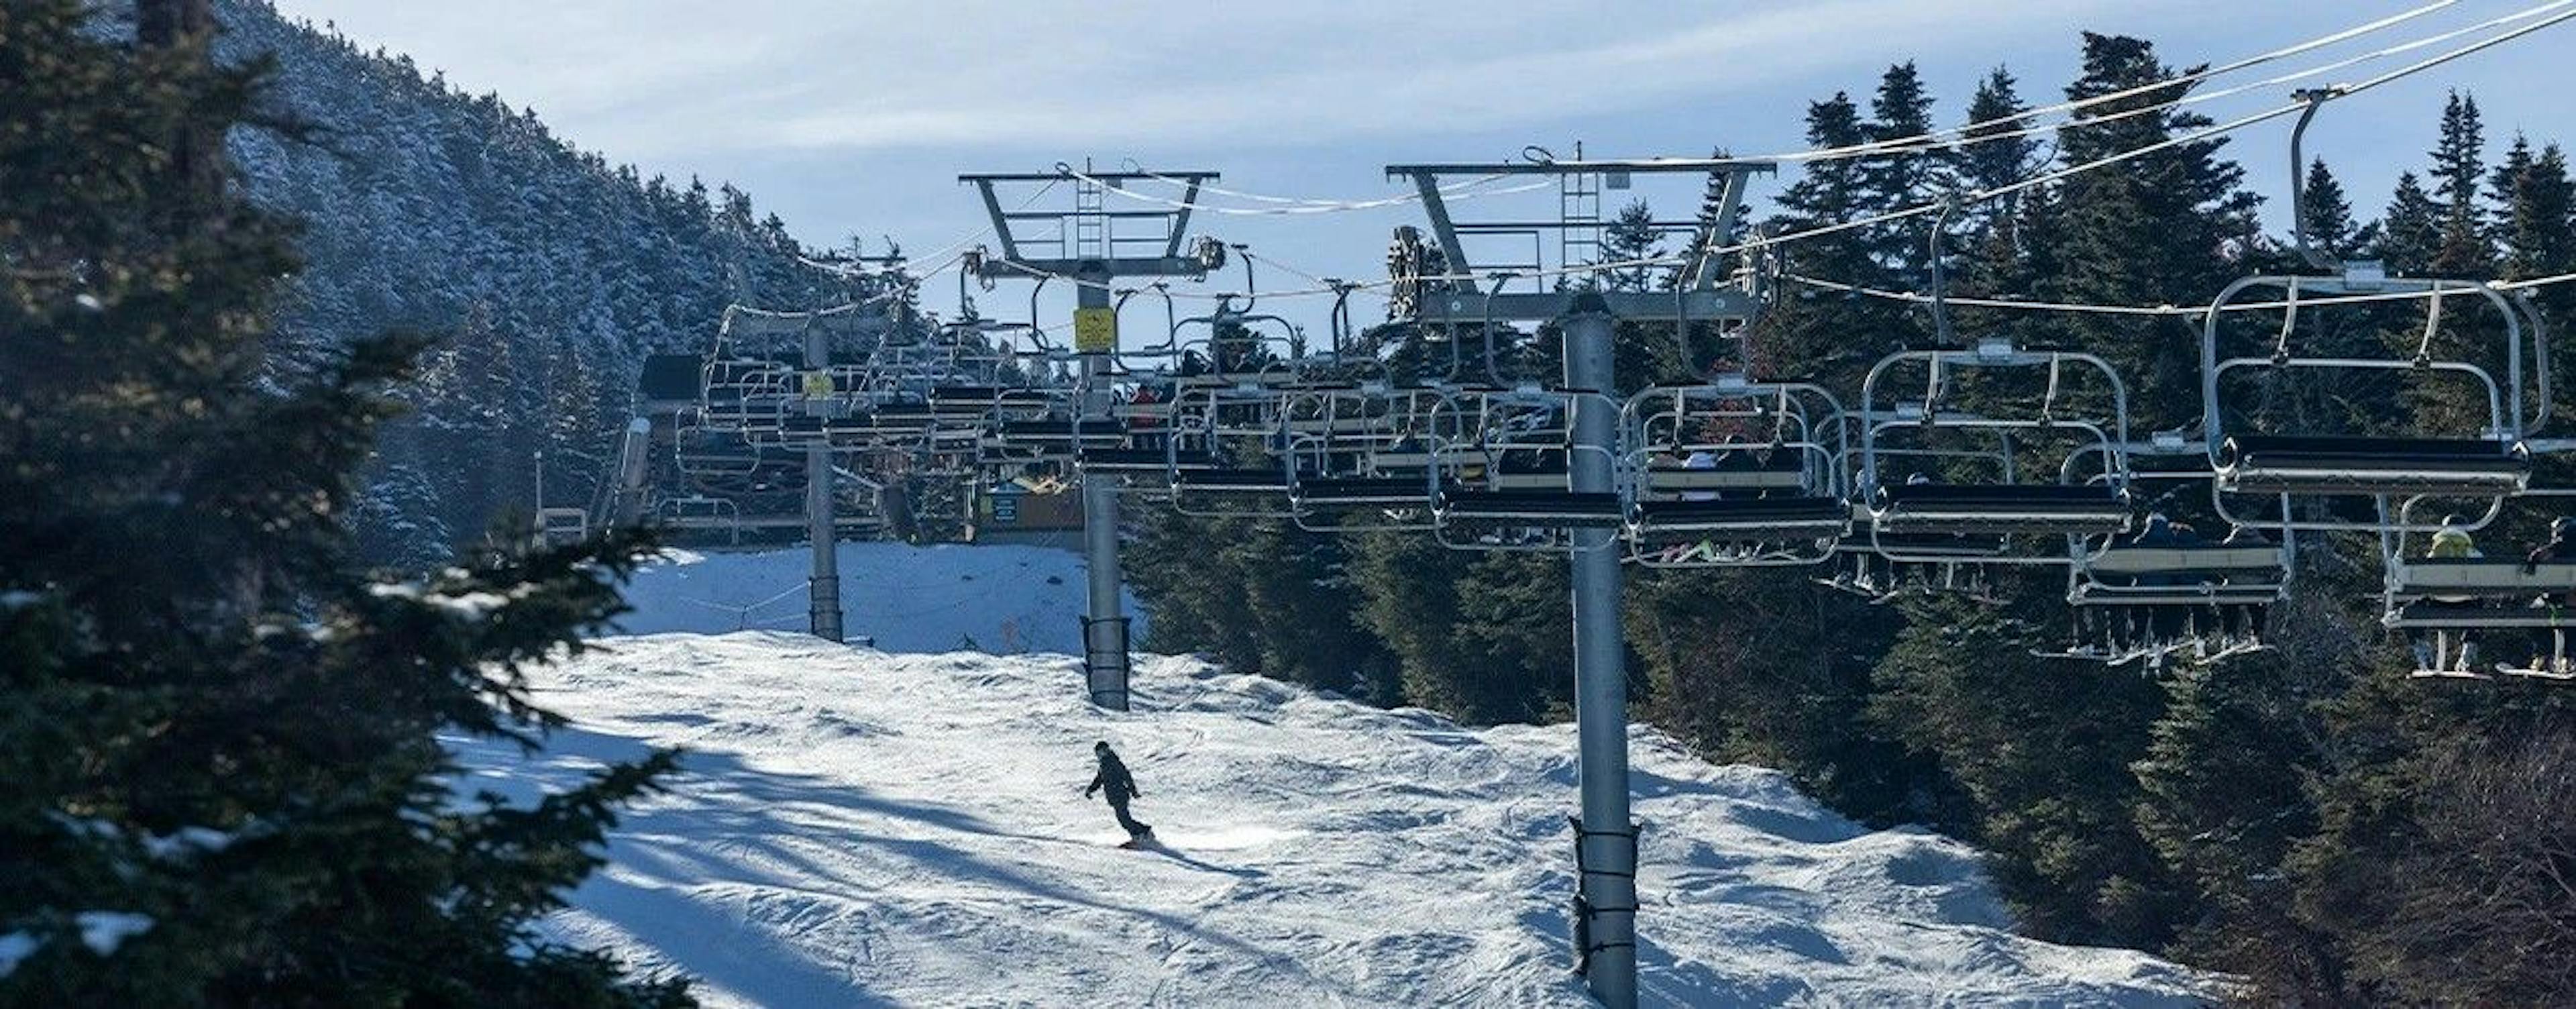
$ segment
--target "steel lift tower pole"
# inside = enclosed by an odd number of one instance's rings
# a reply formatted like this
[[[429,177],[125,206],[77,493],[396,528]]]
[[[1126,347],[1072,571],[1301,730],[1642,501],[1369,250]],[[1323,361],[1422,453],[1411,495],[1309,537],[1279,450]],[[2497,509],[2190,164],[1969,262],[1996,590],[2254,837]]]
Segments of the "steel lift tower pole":
[[[1202,240],[1196,248],[1184,248],[1187,227],[1200,186],[1219,177],[1215,172],[1077,172],[1066,164],[1053,173],[962,174],[959,181],[976,185],[1001,248],[999,259],[982,259],[976,269],[981,279],[1069,279],[1075,284],[1074,342],[1081,368],[1081,409],[1085,422],[1115,426],[1113,387],[1119,336],[1111,286],[1123,278],[1202,277],[1222,264],[1222,246]],[[1122,611],[1117,487],[1110,480],[1082,481],[1088,605],[1083,622],[1087,687],[1092,703],[1117,712],[1129,710],[1129,621]],[[1105,205],[1106,190],[1146,181],[1181,184],[1186,192],[1168,209],[1112,210]],[[1055,188],[1068,188],[1073,198],[1072,209],[1028,209]],[[1005,210],[1000,189],[1046,186],[1015,210]]]
[[[1719,180],[1719,220],[1655,222],[1659,231],[1695,234],[1702,249],[1722,245],[1750,174],[1772,171],[1770,163],[1718,159],[1655,159],[1642,161],[1540,161],[1498,164],[1389,165],[1388,177],[1409,179],[1417,190],[1448,269],[1441,278],[1408,278],[1423,287],[1411,314],[1421,322],[1456,325],[1508,321],[1558,321],[1564,340],[1564,387],[1577,394],[1569,489],[1577,493],[1614,491],[1619,438],[1614,360],[1615,322],[1741,322],[1751,318],[1759,302],[1745,289],[1719,286],[1714,256],[1704,256],[1686,271],[1678,290],[1628,291],[1557,289],[1543,282],[1531,292],[1480,292],[1464,236],[1487,235],[1525,242],[1540,232],[1556,231],[1563,259],[1599,250],[1601,190],[1627,188],[1633,174],[1689,173]],[[1636,1004],[1637,829],[1631,815],[1625,649],[1621,620],[1622,575],[1614,530],[1575,529],[1571,562],[1580,800],[1576,829],[1578,962],[1594,995],[1610,1009],[1632,1009]],[[1499,175],[1557,176],[1561,212],[1556,220],[1461,223],[1452,218],[1440,187],[1442,176],[1490,177]]]
[[[837,554],[837,526],[835,486],[831,447],[827,439],[818,437],[806,449],[806,511],[813,561],[809,578],[809,624],[813,635],[836,643],[844,640]],[[808,371],[807,407],[816,416],[830,415],[830,342],[827,330],[809,320],[803,335],[803,361]]]

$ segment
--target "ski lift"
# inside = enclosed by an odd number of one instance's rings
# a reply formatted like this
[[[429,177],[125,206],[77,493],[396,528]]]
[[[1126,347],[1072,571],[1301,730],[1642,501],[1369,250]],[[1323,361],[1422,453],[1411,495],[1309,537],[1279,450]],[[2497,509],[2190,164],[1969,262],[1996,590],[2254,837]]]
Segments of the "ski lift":
[[[1284,419],[1284,393],[1262,382],[1248,378],[1233,384],[1177,383],[1171,414],[1171,439],[1202,454],[1207,466],[1175,467],[1170,475],[1174,509],[1182,514],[1203,517],[1293,518]]]
[[[2576,557],[2544,556],[2529,558],[2483,556],[2465,545],[2453,551],[2436,549],[2418,557],[2410,547],[2409,531],[2421,528],[2409,511],[2428,499],[2418,496],[2404,502],[2382,538],[2385,575],[2382,624],[2394,630],[2433,632],[2431,647],[2417,641],[2415,678],[2489,678],[2488,671],[2477,667],[2476,635],[2488,638],[2494,632],[2549,630],[2553,639],[2550,651],[2525,668],[2499,663],[2492,668],[2507,675],[2576,682],[2576,664],[2571,664],[2565,633],[2576,624]],[[2492,527],[2493,516],[2455,523],[2452,516],[2437,527],[2456,532],[2464,545],[2467,533]]]
[[[1437,525],[1432,506],[1436,491],[1432,426],[1442,396],[1430,390],[1389,388],[1376,382],[1357,385],[1309,384],[1289,392],[1283,417],[1293,518],[1301,528],[1324,533],[1367,529],[1429,529]]]
[[[1601,452],[1615,473],[1615,452],[1574,443],[1578,410],[1618,411],[1620,404],[1598,393],[1523,387],[1504,390],[1461,390],[1443,399],[1433,427],[1454,465],[1436,468],[1434,514],[1444,546],[1478,550],[1562,550],[1572,546],[1571,528],[1620,528],[1626,521],[1625,501],[1618,490],[1578,491],[1573,488],[1573,457],[1580,452]]]
[[[2160,667],[2170,655],[2187,650],[2195,660],[2205,662],[2262,649],[2268,609],[2285,598],[2293,574],[2294,534],[2277,530],[2278,540],[2257,527],[2236,526],[2221,540],[2206,540],[2156,512],[2136,535],[2072,539],[2073,563],[2069,568],[2068,601],[2075,607],[2079,639],[2063,656],[2117,663],[2143,658]],[[2205,456],[2179,432],[2160,432],[2149,442],[2127,446],[2132,488],[2150,480],[2197,486],[2213,478]],[[2062,470],[2071,475],[2089,455],[2070,455]]]
[[[1234,384],[1289,385],[1298,380],[1292,363],[1304,354],[1302,330],[1289,320],[1273,314],[1251,312],[1233,307],[1234,294],[1217,294],[1215,308],[1207,315],[1179,319],[1172,323],[1169,342],[1177,374],[1193,384]],[[1205,328],[1205,336],[1184,340],[1182,333],[1192,327]]]
[[[2299,92],[2307,106],[2291,136],[2293,232],[2300,258],[2321,274],[2250,276],[2232,282],[2217,295],[2203,319],[2201,350],[2203,432],[2216,475],[2217,508],[2231,523],[2291,528],[2385,531],[2386,497],[2415,495],[2478,499],[2494,504],[2527,488],[2532,466],[2523,438],[2546,423],[2551,395],[2546,326],[2527,300],[2509,297],[2490,282],[2387,277],[2376,262],[2339,262],[2307,245],[2300,146],[2306,129],[2324,103],[2344,92],[2332,88]],[[2311,431],[2262,431],[2229,426],[2221,395],[2224,378],[2236,371],[2282,375],[2301,372],[2374,372],[2462,380],[2480,392],[2486,421],[2475,431],[2424,432],[2398,437]],[[2408,357],[2361,357],[2314,353],[2300,339],[2302,297],[2374,298],[2420,294],[2426,316],[2415,351]],[[2436,347],[2450,295],[2470,295],[2490,305],[2499,321],[2504,374],[2501,383],[2485,363],[2437,358]],[[2267,355],[2223,356],[2221,321],[2239,295],[2277,289],[2283,318]],[[2379,499],[2369,520],[2294,517],[2293,497]],[[2228,514],[2228,493],[2273,496],[2281,506],[2277,519],[2257,523]]]
[[[1829,560],[1852,524],[1852,509],[1839,489],[1838,466],[1844,447],[1840,405],[1823,388],[1804,383],[1759,383],[1728,374],[1706,385],[1656,387],[1634,394],[1622,408],[1627,457],[1622,461],[1634,488],[1627,505],[1626,522],[1632,562],[1651,567],[1701,567],[1816,564]]]
[[[2104,359],[2085,353],[2017,350],[2004,340],[1987,339],[1971,350],[1902,351],[1881,359],[1864,379],[1861,404],[1862,466],[1857,487],[1871,514],[1872,545],[1895,560],[1908,559],[1890,551],[1888,536],[2107,536],[2127,530],[2131,517],[2126,463],[2127,407],[2124,383]],[[1987,432],[2001,437],[2004,472],[1994,482],[1948,483],[1935,478],[1882,480],[1882,443],[1911,432],[1933,435],[1945,431]],[[2030,416],[1986,417],[1951,408],[1953,376],[2044,367],[2047,387]],[[2106,479],[2097,482],[2040,484],[2016,481],[2011,470],[2014,452],[2033,448],[2026,433],[2076,439],[2075,451],[2100,452],[2106,461]],[[1926,374],[1925,397],[1915,409],[1878,410],[1880,385],[1897,367],[1919,363]],[[2063,416],[2069,372],[2098,374],[2110,395],[2107,417]],[[2064,551],[1993,558],[2004,563],[2067,563]]]

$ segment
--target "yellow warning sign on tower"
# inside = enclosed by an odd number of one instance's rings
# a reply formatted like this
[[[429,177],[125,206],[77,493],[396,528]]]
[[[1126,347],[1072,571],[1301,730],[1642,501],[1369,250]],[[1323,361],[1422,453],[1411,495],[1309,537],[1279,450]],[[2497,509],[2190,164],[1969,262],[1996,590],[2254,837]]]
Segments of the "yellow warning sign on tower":
[[[810,370],[802,373],[802,385],[804,396],[809,399],[823,399],[832,397],[835,392],[833,376],[826,370]]]
[[[1107,307],[1077,308],[1074,314],[1074,346],[1078,353],[1106,353],[1115,351],[1117,343],[1117,315],[1115,309]]]

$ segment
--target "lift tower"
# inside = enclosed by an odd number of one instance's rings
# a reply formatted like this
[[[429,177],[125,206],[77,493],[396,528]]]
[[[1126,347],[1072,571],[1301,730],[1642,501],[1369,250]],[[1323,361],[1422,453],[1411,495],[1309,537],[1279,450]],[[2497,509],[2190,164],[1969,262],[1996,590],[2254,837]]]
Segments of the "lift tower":
[[[1577,405],[1570,476],[1573,493],[1614,493],[1613,461],[1618,454],[1617,416],[1599,405],[1618,402],[1613,366],[1615,321],[1743,323],[1755,314],[1759,302],[1749,289],[1720,285],[1715,255],[1682,262],[1672,290],[1604,290],[1569,272],[1563,285],[1538,280],[1531,291],[1480,290],[1478,270],[1544,276],[1545,236],[1555,236],[1563,269],[1598,262],[1603,191],[1628,189],[1636,174],[1689,173],[1713,179],[1714,221],[1654,221],[1658,232],[1690,234],[1695,250],[1723,246],[1750,175],[1772,171],[1770,163],[1723,159],[1580,160],[1571,161],[1544,159],[1513,163],[1390,165],[1386,173],[1414,184],[1446,268],[1435,277],[1397,277],[1399,298],[1416,322],[1445,325],[1558,321],[1564,340],[1564,387],[1594,396],[1594,402]],[[1615,529],[1573,529],[1571,571],[1581,816],[1577,819],[1578,956],[1593,994],[1612,1009],[1630,1009],[1637,1003],[1635,938],[1637,835],[1630,811],[1626,681],[1620,600],[1622,580]],[[1553,175],[1558,181],[1560,212],[1554,220],[1459,222],[1449,212],[1443,178]],[[1488,248],[1500,243],[1528,259],[1480,265],[1470,257],[1469,238]]]
[[[1202,277],[1223,264],[1223,246],[1205,239],[1185,248],[1187,226],[1201,185],[1220,177],[1216,172],[1079,172],[1061,163],[1053,173],[962,174],[959,181],[977,186],[1000,247],[1000,258],[984,258],[977,269],[983,279],[1067,280],[1075,285],[1074,351],[1080,357],[1084,422],[1115,425],[1112,383],[1118,349],[1117,317],[1111,288],[1122,278]],[[1112,480],[1083,480],[1084,549],[1088,571],[1088,605],[1083,624],[1088,691],[1094,704],[1117,711],[1129,710],[1128,619],[1122,614],[1117,487]],[[1115,210],[1106,207],[1107,190],[1145,181],[1180,184],[1185,192],[1165,208]],[[1071,195],[1072,208],[1034,209],[1037,202],[1059,187]],[[1004,209],[1002,190],[1023,190],[1043,186],[1011,210]]]

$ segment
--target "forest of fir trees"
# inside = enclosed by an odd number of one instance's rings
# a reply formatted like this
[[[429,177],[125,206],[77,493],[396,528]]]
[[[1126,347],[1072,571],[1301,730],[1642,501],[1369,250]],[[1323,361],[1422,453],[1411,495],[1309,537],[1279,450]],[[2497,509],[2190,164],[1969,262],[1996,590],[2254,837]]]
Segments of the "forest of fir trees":
[[[2253,1002],[2542,1005],[2575,1003],[2576,894],[2576,699],[2519,683],[2436,690],[2405,680],[2405,644],[2377,628],[2373,547],[2329,540],[2309,544],[2272,652],[2153,675],[2033,656],[2068,640],[2061,585],[2025,585],[2003,606],[1946,597],[1881,606],[1772,571],[1680,572],[1632,577],[1627,627],[1640,714],[1710,757],[1782,768],[1842,812],[1871,823],[1917,822],[1980,844],[2022,923],[2043,938],[2146,947],[2242,977]],[[353,459],[311,439],[283,439],[356,519],[354,541],[303,518],[233,546],[304,580],[271,582],[279,597],[340,598],[355,558],[435,564],[506,510],[532,504],[530,455],[550,444],[548,484],[584,498],[641,354],[699,348],[723,303],[822,304],[850,293],[737,191],[642,178],[552,138],[532,112],[461,94],[409,64],[285,22],[257,0],[218,3],[232,52],[278,52],[269,96],[313,129],[235,131],[244,184],[259,206],[303,217],[296,282],[271,292],[236,274],[278,369],[240,389],[243,433],[279,422],[254,393],[301,388],[380,436],[373,459]],[[1565,565],[1548,555],[1456,553],[1413,534],[1303,535],[1279,522],[1156,514],[1129,557],[1161,650],[1201,650],[1237,668],[1484,723],[1562,719],[1571,694]],[[1945,238],[1955,293],[2112,304],[2191,304],[2244,273],[2291,268],[2280,207],[2259,209],[2222,141],[2211,139],[1961,210]],[[2324,162],[2307,166],[2307,222],[2318,245],[2410,275],[2534,277],[2576,270],[2567,158],[2547,139],[2488,137],[2471,95],[2453,96],[2427,157],[2380,201],[2349,195]],[[1788,229],[1847,221],[2160,141],[2207,121],[2169,110],[2041,137],[1983,143],[1938,156],[1818,164],[1784,193],[1766,224]],[[369,659],[367,648],[436,648],[424,680],[472,689],[480,658],[523,654],[614,605],[564,577],[578,558],[535,562],[482,553],[465,586],[548,581],[549,616],[522,639],[479,638],[393,607],[340,612],[365,648],[286,654],[204,624],[129,629],[158,643],[214,635],[201,660],[264,661],[278,678]],[[1754,373],[1847,388],[1879,356],[1929,338],[1920,309],[1790,281],[1731,362]],[[1958,330],[2104,354],[2130,379],[2142,425],[2169,427],[2196,408],[2196,320],[1959,310]],[[19,837],[13,845],[73,843],[108,867],[132,838],[193,822],[226,826],[289,788],[231,796],[125,774],[165,756],[108,747],[73,763],[12,767],[13,800],[48,801],[54,787],[118,796],[136,825],[125,835]],[[1827,147],[1916,134],[1947,122],[2002,133],[2030,103],[2002,69],[1945,117],[1911,65],[1895,66],[1860,100],[1840,93],[1808,107],[1808,140]],[[1920,291],[1930,279],[1922,224],[1893,221],[1787,247],[1786,273],[1869,287]],[[276,945],[175,948],[166,974],[121,978],[142,992],[230,977],[286,978],[315,992],[376,980],[297,974],[303,932],[279,931]],[[22,712],[143,719],[178,694],[102,709],[93,675],[128,676],[126,667],[20,662]],[[2173,74],[2143,40],[2087,35],[2070,99],[2120,92]],[[350,816],[399,812],[415,752],[404,710],[344,727],[387,745],[347,769],[393,788]],[[244,860],[249,914],[294,913],[329,878]],[[546,820],[459,820],[452,843],[543,827],[554,846],[597,835],[604,803]],[[547,904],[541,888],[494,895],[488,918],[452,934],[478,956]],[[33,493],[18,505],[102,515],[104,537],[150,516],[91,506],[133,491],[106,484]],[[2355,312],[2321,336],[2360,348],[2413,336],[2420,317],[2393,308]],[[1639,333],[1619,360],[1628,386],[1707,366]],[[616,985],[613,966],[575,957],[512,984]],[[419,330],[417,380],[350,334]],[[1634,207],[1604,258],[1668,252]],[[16,617],[0,643],[33,657],[68,625]],[[92,109],[137,99],[94,76],[47,83]],[[1402,365],[1422,362],[1424,334],[1393,324],[1370,333]],[[456,872],[461,849],[387,851],[418,872]],[[144,904],[170,895],[105,870],[66,885],[116,887]],[[578,878],[577,859],[491,873],[523,882]],[[217,678],[216,704],[256,704],[263,681]],[[642,767],[597,795],[631,795],[654,778]],[[2563,287],[2542,295],[2551,319],[2576,317]],[[1624,271],[1607,284],[1659,285],[1655,271]],[[43,719],[18,719],[8,732],[55,733]],[[2151,90],[2094,114],[2173,97]],[[113,57],[71,44],[56,61]],[[201,589],[144,582],[180,601]],[[220,459],[220,437],[190,450]]]
[[[539,481],[536,454],[543,449],[544,505],[593,506],[645,354],[705,351],[724,307],[737,302],[775,308],[821,307],[880,292],[874,283],[816,267],[783,222],[734,186],[647,176],[555,137],[533,109],[514,109],[494,94],[469,95],[400,54],[361,50],[329,27],[289,22],[265,0],[215,0],[219,55],[235,61],[268,54],[276,64],[259,116],[295,122],[296,131],[235,130],[230,139],[252,199],[305,222],[297,246],[307,266],[280,303],[276,357],[282,367],[326,357],[353,335],[403,329],[437,337],[402,396],[413,410],[384,429],[356,518],[368,556],[407,569],[441,562],[455,547],[480,542],[496,520],[533,513]]]
[[[2576,831],[2576,693],[2507,682],[2451,691],[2408,680],[2405,642],[2378,627],[2376,544],[2326,539],[2307,544],[2270,652],[2150,673],[2040,656],[2070,640],[2062,576],[2007,583],[2002,605],[1938,596],[1880,605],[1775,569],[1632,573],[1626,622],[1637,711],[1712,759],[1781,768],[1842,812],[1872,824],[1917,823],[1978,843],[2023,926],[2050,940],[2142,947],[2242,977],[2249,1002],[2324,1005],[2561,1005],[2576,1002]],[[1457,552],[1412,533],[1313,535],[1276,520],[1189,517],[1155,511],[1129,561],[1159,650],[1198,650],[1233,666],[1389,704],[1422,705],[1480,724],[1566,718],[1572,690],[1565,564],[1553,555]],[[2282,207],[2265,223],[2224,138],[2209,138],[1961,210],[1944,239],[1954,294],[2102,304],[2191,304],[2248,272],[2296,270]],[[2425,164],[2402,175],[2373,220],[2321,160],[2305,167],[2310,240],[2338,257],[2381,259],[2393,274],[2516,279],[2576,271],[2576,220],[2565,150],[2542,139],[2489,137],[2472,95],[2452,94]],[[1850,221],[2163,141],[2209,120],[2173,109],[1932,156],[1815,163],[1783,193],[1768,224],[1786,230]],[[1743,343],[1733,367],[1848,390],[1881,355],[1927,342],[1931,320],[1919,307],[1791,282]],[[1956,330],[2102,354],[2128,379],[2139,430],[2186,427],[2198,416],[2198,319],[1959,309]],[[2006,69],[1985,76],[1959,116],[1944,117],[1911,63],[1891,67],[1863,99],[1839,93],[1808,106],[1807,141],[1834,148],[1966,123],[1972,136],[2010,131],[2031,103]],[[1785,248],[1786,274],[1881,289],[1924,290],[1931,280],[1926,225],[1918,219],[1868,225]],[[2068,100],[2117,93],[2175,75],[2145,40],[2087,33]],[[2386,348],[2421,336],[2421,309],[2394,305],[2344,315],[2318,338]],[[1619,359],[1625,387],[1711,363],[1675,361],[1669,337],[1635,331]],[[1605,261],[1666,253],[1640,204],[1609,231]],[[1422,334],[1392,323],[1369,334],[1400,363],[1420,360]],[[2413,419],[2317,401],[2361,432],[2406,429]],[[2170,87],[2086,109],[2095,117],[2175,98]],[[2564,287],[2542,296],[2550,319],[2576,318]],[[1606,283],[1645,287],[1665,280],[1641,269],[1610,274]],[[2537,541],[2538,529],[2513,525],[2488,535]],[[2560,375],[2576,363],[2563,340],[2552,351]],[[2438,336],[2449,346],[2468,340],[2455,322]]]

